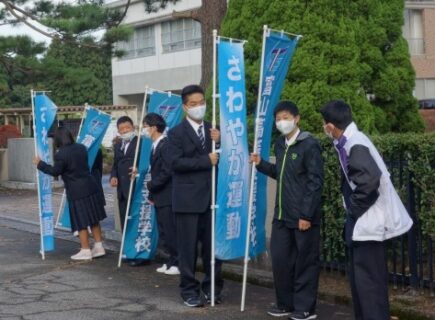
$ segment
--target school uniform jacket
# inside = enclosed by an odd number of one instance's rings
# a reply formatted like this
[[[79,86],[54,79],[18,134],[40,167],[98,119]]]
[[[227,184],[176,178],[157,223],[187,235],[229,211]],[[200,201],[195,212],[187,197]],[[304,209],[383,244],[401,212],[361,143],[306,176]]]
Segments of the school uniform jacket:
[[[319,224],[321,216],[321,200],[323,181],[324,178],[322,153],[321,148],[317,140],[309,132],[300,132],[295,141],[292,145],[286,146],[285,137],[281,136],[276,140],[275,147],[276,163],[272,164],[262,159],[256,167],[258,171],[272,178],[277,180],[277,189],[274,219],[285,221],[288,226],[292,228],[298,228],[299,219],[303,219],[309,221],[313,224]]]
[[[129,191],[130,183],[130,173],[133,166],[135,152],[138,139],[136,136],[131,141],[129,145],[125,154],[123,150],[121,150],[122,142],[118,142],[114,147],[114,157],[112,169],[111,174],[111,178],[115,176],[118,180],[117,191],[118,195],[118,199],[121,198],[121,194],[127,200]]]
[[[169,144],[167,136],[158,142],[156,149],[152,152],[150,157],[151,171],[151,180],[146,184],[150,193],[150,198],[156,207],[171,206],[172,204],[172,177],[171,158],[172,158]]]
[[[205,213],[210,206],[211,200],[211,172],[212,166],[209,154],[212,150],[212,144],[209,132],[211,127],[210,123],[204,121],[205,143],[205,149],[202,148],[201,143],[197,134],[188,121],[185,118],[180,124],[173,128],[168,133],[168,137],[170,144],[170,150],[172,158],[172,168],[173,172],[172,187],[172,207],[174,212],[181,213]]]
[[[61,175],[65,187],[67,198],[70,201],[81,199],[101,191],[91,173],[88,164],[88,155],[86,147],[81,144],[76,143],[66,146],[60,147],[54,156],[54,165],[52,166],[42,161],[39,162],[37,168],[41,171],[52,176],[57,176]]]
[[[390,175],[385,164],[376,148],[367,136],[358,129],[355,123],[351,123],[343,133],[346,141],[343,147],[346,152],[348,164],[345,169],[341,160],[342,184],[342,189],[347,216],[347,237],[354,241],[383,241],[400,235],[408,231],[412,226],[413,222],[398,195],[390,179]]]

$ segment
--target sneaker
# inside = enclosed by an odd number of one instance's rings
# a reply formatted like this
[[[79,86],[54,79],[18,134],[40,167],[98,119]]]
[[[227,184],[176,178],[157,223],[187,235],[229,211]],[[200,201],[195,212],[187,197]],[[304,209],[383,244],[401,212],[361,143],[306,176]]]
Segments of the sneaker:
[[[72,256],[71,257],[72,260],[92,260],[92,253],[90,249],[81,249],[78,253]]]
[[[188,299],[184,300],[184,305],[187,305],[185,306],[193,308],[198,307],[203,307],[203,303],[201,299],[198,297],[192,297],[190,298],[186,298]]]
[[[274,317],[286,317],[290,315],[291,313],[292,312],[288,309],[284,309],[280,308],[275,305],[274,304],[267,312],[267,314]]]
[[[179,275],[180,273],[180,272],[177,266],[172,266],[164,272],[164,274],[169,275]]]
[[[294,312],[290,314],[290,319],[295,320],[308,320],[317,319],[317,315],[313,313],[307,312]]]
[[[168,269],[166,264],[163,264],[163,265],[155,270],[159,273],[165,273]]]
[[[92,249],[91,251],[92,255],[92,258],[96,258],[104,256],[106,253],[104,247],[102,245],[98,246],[99,245],[95,245]]]
[[[215,294],[215,304],[218,305],[216,304],[221,304],[222,302],[222,298],[220,294]],[[203,293],[207,304],[211,304],[211,294],[209,294]]]

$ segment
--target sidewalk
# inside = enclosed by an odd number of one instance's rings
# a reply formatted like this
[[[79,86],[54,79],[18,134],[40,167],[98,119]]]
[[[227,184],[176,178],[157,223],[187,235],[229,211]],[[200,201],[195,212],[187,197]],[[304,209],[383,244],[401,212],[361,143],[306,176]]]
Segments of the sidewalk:
[[[37,195],[36,191],[0,189],[0,220],[8,223],[7,225],[18,230],[25,230],[30,232],[39,233],[39,225]],[[400,316],[400,320],[435,319],[435,299],[427,294],[423,295],[419,294],[415,295],[401,289],[391,289],[392,313]],[[350,291],[346,278],[336,273],[323,272],[320,279],[319,296],[322,301],[338,305],[345,305],[344,309],[348,315],[352,312],[349,306],[351,304]],[[105,242],[113,251],[119,251],[120,234],[114,231],[114,218],[113,197],[114,189],[108,185],[108,178],[104,177],[103,182],[107,203],[106,209],[108,217],[102,224],[106,239],[117,240]],[[272,276],[270,272],[264,270],[254,269],[251,264],[249,275],[249,282],[264,287],[272,287]],[[241,280],[242,266],[225,262],[223,271],[226,277],[237,281]],[[56,190],[53,199],[53,207],[56,218],[60,202],[62,190]],[[72,241],[78,240],[69,233],[56,230],[56,237]],[[268,296],[268,303],[273,302],[273,293],[271,290]],[[110,266],[116,266],[115,256],[111,257]],[[261,308],[262,312],[267,308],[267,304]],[[65,253],[56,251],[56,255]],[[327,317],[323,319],[335,319]],[[65,260],[68,260],[67,254]],[[154,270],[150,271],[155,274]]]
[[[27,225],[0,218],[0,275],[0,319],[8,320],[17,319],[65,320],[86,319],[133,319],[235,319],[270,319],[266,314],[266,310],[274,299],[274,293],[272,289],[251,285],[247,289],[246,312],[240,313],[240,303],[241,283],[227,280],[223,293],[223,303],[213,308],[209,306],[197,309],[191,309],[184,306],[179,296],[178,277],[165,276],[154,272],[158,264],[135,268],[124,266],[120,269],[116,268],[117,254],[110,251],[107,256],[90,262],[71,262],[69,256],[77,251],[77,242],[56,239],[56,252],[47,254],[45,262],[41,260],[39,253],[39,236],[35,233],[37,226]],[[350,308],[319,301],[318,310],[319,319],[351,320]]]

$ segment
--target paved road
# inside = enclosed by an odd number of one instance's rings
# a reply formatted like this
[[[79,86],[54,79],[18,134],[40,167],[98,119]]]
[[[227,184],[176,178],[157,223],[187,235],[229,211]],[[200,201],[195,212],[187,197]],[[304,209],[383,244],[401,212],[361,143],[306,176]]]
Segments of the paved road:
[[[0,320],[16,320],[39,319],[43,320],[108,319],[229,319],[270,319],[264,312],[273,300],[274,295],[272,289],[248,285],[247,310],[243,314],[239,310],[241,284],[227,280],[223,294],[224,303],[214,308],[191,309],[183,306],[178,293],[178,277],[163,276],[154,272],[158,264],[137,268],[125,266],[120,269],[115,268],[117,255],[111,251],[106,257],[86,263],[69,261],[69,256],[77,251],[78,244],[71,241],[56,239],[56,253],[48,254],[45,261],[41,260],[38,253],[39,243],[38,235],[18,228],[5,219],[0,219]],[[329,319],[346,320],[351,319],[349,308],[325,303],[319,303],[318,311],[319,319]]]

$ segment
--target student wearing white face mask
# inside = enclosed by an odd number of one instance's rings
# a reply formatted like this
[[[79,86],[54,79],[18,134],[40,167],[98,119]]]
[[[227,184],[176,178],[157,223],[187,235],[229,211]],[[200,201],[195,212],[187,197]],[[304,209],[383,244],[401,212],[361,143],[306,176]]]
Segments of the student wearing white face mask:
[[[124,225],[127,207],[129,190],[130,188],[130,180],[132,173],[135,151],[138,138],[137,138],[133,122],[131,118],[127,116],[122,116],[117,121],[117,125],[120,141],[114,145],[114,158],[110,182],[111,186],[117,188],[118,205],[119,209],[121,226],[124,230]],[[130,266],[139,266],[145,264],[147,260],[138,259],[129,261]]]
[[[165,135],[166,123],[162,116],[156,113],[148,113],[143,120],[143,126],[142,135],[152,140],[152,151],[150,155],[150,166],[151,180],[146,184],[149,191],[149,199],[154,205],[156,213],[159,233],[159,242],[162,241],[165,250],[168,255],[167,261],[155,271],[169,275],[179,275],[176,232],[175,221],[175,216],[172,210],[172,167],[171,169],[172,156],[169,145],[168,139]]]
[[[210,208],[211,202],[211,177],[212,167],[218,164],[218,155],[212,152],[212,139],[218,144],[220,140],[220,133],[217,129],[213,129],[210,123],[204,120],[205,110],[206,112],[204,90],[196,85],[190,85],[182,89],[181,95],[183,103],[183,108],[187,115],[183,121],[168,132],[168,137],[172,159],[172,208],[175,214],[177,243],[180,277],[181,296],[186,306],[191,307],[200,307],[211,300],[211,216]],[[221,277],[221,261],[216,260],[215,304],[221,303],[221,292],[223,285],[223,281]],[[201,284],[195,277],[196,270],[197,250],[199,241],[202,248],[200,253],[203,263],[205,276]]]
[[[301,131],[298,126],[300,118],[297,106],[289,101],[280,101],[275,108],[274,113],[277,129],[282,134],[275,142],[276,163],[272,164],[260,158],[258,154],[251,154],[251,161],[255,164],[258,171],[272,178],[277,180],[277,193],[271,239],[271,253],[276,299],[276,305],[268,311],[269,315],[277,317],[287,317],[294,320],[305,319],[317,319],[315,312],[319,274],[319,261],[321,198],[323,182],[323,160],[319,143],[310,133]]]

